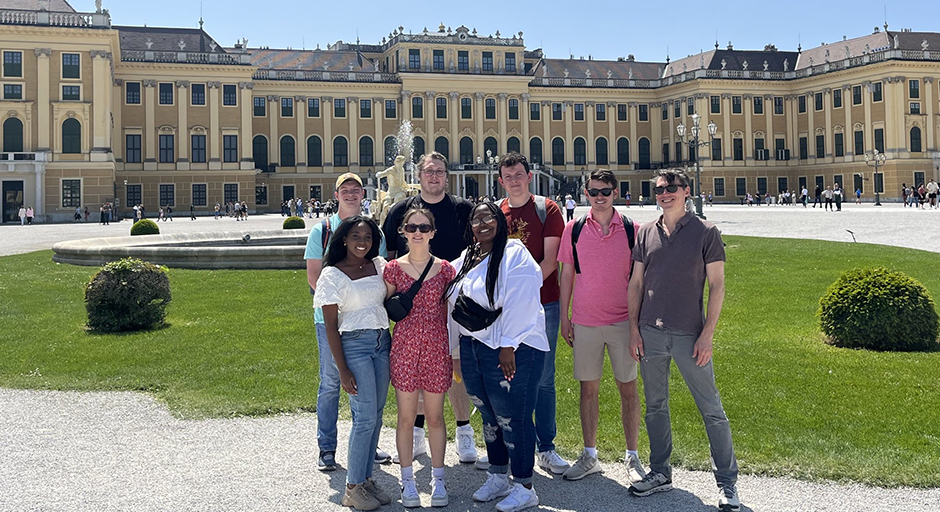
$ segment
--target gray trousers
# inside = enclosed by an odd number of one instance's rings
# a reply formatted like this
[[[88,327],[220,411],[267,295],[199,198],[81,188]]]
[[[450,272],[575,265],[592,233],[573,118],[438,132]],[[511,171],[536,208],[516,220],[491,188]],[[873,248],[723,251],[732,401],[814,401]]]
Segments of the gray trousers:
[[[715,381],[712,361],[701,367],[696,365],[692,355],[697,336],[674,333],[661,329],[643,326],[639,329],[643,339],[644,355],[641,359],[640,364],[646,403],[646,423],[650,444],[650,469],[671,478],[670,456],[673,448],[669,404],[669,385],[670,361],[674,360],[688,387],[703,418],[710,445],[712,468],[719,487],[736,484],[738,469],[733,447],[730,425],[723,409]]]

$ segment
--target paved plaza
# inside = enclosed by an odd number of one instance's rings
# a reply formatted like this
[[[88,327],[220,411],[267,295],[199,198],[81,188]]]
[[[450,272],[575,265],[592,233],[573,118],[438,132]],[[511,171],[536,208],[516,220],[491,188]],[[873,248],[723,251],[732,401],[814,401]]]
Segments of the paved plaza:
[[[0,389],[0,507],[0,511],[40,510],[45,511],[339,511],[345,471],[322,474],[316,470],[316,416],[310,413],[268,417],[186,421],[173,418],[162,404],[145,394],[56,392]],[[705,212],[726,234],[827,240],[851,242],[853,231],[858,242],[886,244],[940,252],[940,235],[936,234],[940,211],[905,210],[898,205],[875,206],[845,204],[842,212],[831,213],[799,206],[777,207],[715,206]],[[537,469],[534,483],[545,510],[576,511],[634,510],[639,511],[713,511],[718,496],[710,472],[675,471],[675,491],[637,499],[627,495],[623,464],[606,463],[602,473],[577,482],[566,482]],[[743,475],[738,484],[745,510],[770,511],[940,511],[940,489],[882,489],[852,484],[821,483]],[[0,225],[0,256],[47,249],[57,241],[128,234],[129,221],[103,226],[96,224]],[[491,511],[494,504],[476,504],[468,497],[485,479],[484,473],[457,462],[453,445],[449,445],[446,466],[451,505],[444,510]],[[279,215],[258,215],[245,222],[207,218],[190,221],[185,215],[159,225],[163,233],[276,229],[284,219]],[[430,459],[421,456],[414,467],[425,505],[429,504]],[[378,483],[390,491],[397,486],[398,466],[388,464],[375,472]],[[637,221],[648,222],[658,215],[655,207],[622,209]],[[347,422],[340,427],[339,463],[345,464]],[[379,445],[390,451],[394,445],[394,430],[385,428]],[[381,510],[402,510],[397,502]]]

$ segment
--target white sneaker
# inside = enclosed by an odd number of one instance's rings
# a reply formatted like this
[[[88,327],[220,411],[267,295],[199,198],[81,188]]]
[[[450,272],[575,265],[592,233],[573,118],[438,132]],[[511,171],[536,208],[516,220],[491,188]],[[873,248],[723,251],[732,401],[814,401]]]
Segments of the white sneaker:
[[[420,507],[421,505],[420,497],[416,488],[416,484],[414,478],[410,478],[402,481],[401,500],[403,507]]]
[[[424,428],[414,427],[413,434],[413,460],[417,459],[417,457],[428,453],[428,448]],[[396,464],[400,464],[400,458],[399,453],[396,451],[392,457],[392,462]]]
[[[506,475],[497,475],[490,472],[486,481],[472,496],[475,501],[482,502],[488,502],[494,499],[504,497],[509,495],[512,489],[510,484]]]
[[[449,503],[449,501],[446,489],[444,478],[433,478],[432,483],[431,506],[434,507],[446,507]]]
[[[563,474],[570,466],[570,464],[559,456],[555,450],[549,450],[537,453],[537,458],[538,466],[547,471],[549,471],[553,474]]]
[[[507,497],[496,505],[496,509],[502,512],[516,512],[527,508],[536,506],[540,503],[534,488],[528,489],[522,485],[517,483],[512,486],[512,490],[508,497]]]
[[[631,484],[635,484],[643,480],[646,475],[646,472],[638,457],[631,455],[625,462],[627,467],[628,479]]]
[[[473,463],[478,461],[478,454],[474,439],[474,431],[471,425],[465,425],[457,428],[456,433],[456,441],[458,457],[461,463]]]
[[[487,454],[483,456],[478,458],[474,464],[475,468],[481,470],[485,471],[489,469],[490,465]]]

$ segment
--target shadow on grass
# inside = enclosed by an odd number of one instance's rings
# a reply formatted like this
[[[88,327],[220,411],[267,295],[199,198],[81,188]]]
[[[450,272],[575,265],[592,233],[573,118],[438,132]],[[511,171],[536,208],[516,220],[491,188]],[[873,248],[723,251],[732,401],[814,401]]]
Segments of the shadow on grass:
[[[174,325],[168,321],[163,324],[146,328],[133,330],[113,331],[107,331],[98,329],[94,329],[86,325],[84,328],[85,333],[89,335],[102,336],[123,336],[136,335],[148,332],[159,332],[170,328]]]

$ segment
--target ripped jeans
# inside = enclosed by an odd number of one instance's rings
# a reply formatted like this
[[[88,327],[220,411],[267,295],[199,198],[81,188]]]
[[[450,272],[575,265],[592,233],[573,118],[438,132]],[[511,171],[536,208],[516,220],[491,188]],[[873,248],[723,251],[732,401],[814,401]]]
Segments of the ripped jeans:
[[[532,482],[536,442],[536,435],[533,417],[539,384],[544,365],[545,353],[524,344],[519,346],[515,353],[516,372],[511,382],[506,380],[499,366],[499,349],[493,349],[471,337],[461,336],[460,341],[461,367],[466,388],[471,401],[481,413],[485,443],[490,464],[489,473],[506,474],[511,467],[513,479],[516,483],[525,484]]]

